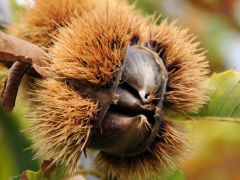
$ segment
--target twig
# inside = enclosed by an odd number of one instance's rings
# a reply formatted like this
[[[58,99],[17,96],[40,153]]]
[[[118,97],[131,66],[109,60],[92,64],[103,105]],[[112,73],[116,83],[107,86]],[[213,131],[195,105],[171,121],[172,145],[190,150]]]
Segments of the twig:
[[[5,84],[1,97],[1,105],[5,112],[11,112],[13,109],[15,105],[15,102],[18,90],[19,87],[23,76],[27,70],[30,66],[31,65],[26,63],[20,62],[15,62],[11,68],[9,74],[9,75],[5,83]]]

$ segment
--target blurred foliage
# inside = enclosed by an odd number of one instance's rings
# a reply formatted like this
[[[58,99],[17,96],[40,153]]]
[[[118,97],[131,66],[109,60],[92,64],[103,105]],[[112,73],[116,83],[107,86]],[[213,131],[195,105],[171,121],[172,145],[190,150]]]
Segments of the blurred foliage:
[[[31,146],[31,142],[30,142],[25,134],[21,132],[25,123],[22,122],[26,120],[23,117],[22,110],[18,110],[11,114],[5,114],[0,108],[0,180],[6,180],[18,174],[21,174],[24,170],[29,169],[37,170],[39,165],[38,161],[33,159],[34,153],[28,148]],[[14,22],[18,21],[18,17],[20,12],[24,11],[24,8],[16,4],[15,0],[10,0],[9,3],[12,9],[12,19]],[[0,82],[1,86],[3,85],[7,74],[7,69],[0,65]],[[20,106],[18,109],[22,109]]]
[[[11,9],[12,17],[12,21],[14,22],[18,22],[19,20],[19,16],[22,15],[20,14],[24,12],[25,8],[22,6],[17,4],[15,0],[8,0],[9,2],[9,4]]]
[[[185,174],[182,170],[178,169],[172,169],[170,168],[169,170],[165,170],[164,172],[159,173],[159,175],[155,177],[151,177],[150,179],[147,180],[186,180],[186,178]]]
[[[213,74],[207,83],[209,85],[209,89],[207,93],[210,99],[206,105],[196,114],[189,115],[176,113],[178,114],[169,113],[169,118],[182,121],[190,120],[192,124],[192,141],[194,141],[192,148],[194,155],[192,159],[184,162],[184,167],[187,179],[198,180],[206,179],[207,180],[215,179],[222,180],[231,179],[235,180],[240,178],[240,168],[239,164],[240,156],[240,130],[240,108],[240,98],[239,94],[240,90],[240,73],[233,71],[227,71],[219,74]]]
[[[38,163],[36,160],[32,160],[33,156],[33,153],[29,150],[25,150],[30,147],[30,143],[21,131],[21,127],[19,119],[16,115],[12,114],[7,114],[1,111],[0,109],[0,123],[1,127],[0,132],[0,160],[1,158],[0,165],[0,179],[7,179],[12,176],[20,173],[27,169],[37,169],[38,165]]]
[[[172,171],[168,176],[168,180],[185,180],[186,179],[185,174],[184,172],[180,170],[175,170],[177,171]]]
[[[202,121],[193,120],[192,124],[191,139],[192,140],[191,147],[192,153],[187,161],[184,161],[183,166],[184,171],[188,180],[236,180],[240,179],[240,168],[239,164],[240,160],[240,139],[239,141],[240,133],[240,124],[238,123],[225,122],[211,121],[206,120]]]
[[[138,8],[142,9],[143,14],[147,15],[151,15],[155,13],[159,13],[158,14],[161,12],[158,12],[158,9],[156,9],[153,2],[148,0],[137,0],[139,1],[133,0],[129,0],[130,5],[131,4],[135,3],[136,5],[136,9],[140,9]]]
[[[24,123],[21,123],[24,121],[23,114],[20,115],[19,112],[17,112],[10,114],[4,113],[0,108],[0,180],[8,179],[13,176],[22,172],[27,169],[37,169],[39,164],[37,160],[33,160],[34,154],[28,149],[31,145],[31,143],[28,139],[25,134],[21,132],[23,128]],[[0,90],[4,84],[5,79],[7,74],[7,70],[4,66],[0,66],[0,83],[1,85]]]
[[[185,169],[188,179],[192,179],[199,180],[204,179],[208,180],[213,179],[223,180],[230,179],[240,179],[240,140],[240,124],[227,122],[240,122],[240,98],[239,94],[240,90],[240,73],[232,71],[228,71],[218,74],[214,74],[208,82],[210,86],[208,93],[210,100],[206,106],[204,106],[195,119],[193,138],[195,142],[194,150],[195,154],[194,159],[185,162]],[[212,120],[218,120],[218,122],[212,122]],[[224,121],[226,122],[219,122]]]
[[[207,56],[210,61],[211,68],[212,72],[219,72],[227,69],[230,67],[234,68],[230,61],[233,59],[233,54],[231,53],[231,49],[228,49],[229,45],[229,40],[234,41],[237,39],[226,39],[230,36],[238,36],[237,34],[240,30],[240,12],[239,14],[240,0],[173,0],[169,1],[159,0],[137,0],[136,3],[139,8],[141,8],[144,14],[150,14],[155,13],[163,18],[167,18],[171,21],[172,20],[178,20],[178,24],[184,28],[188,28],[190,32],[198,36],[198,40],[202,42],[201,46],[208,50]],[[128,1],[133,2],[133,0]],[[237,68],[240,69],[240,66]]]

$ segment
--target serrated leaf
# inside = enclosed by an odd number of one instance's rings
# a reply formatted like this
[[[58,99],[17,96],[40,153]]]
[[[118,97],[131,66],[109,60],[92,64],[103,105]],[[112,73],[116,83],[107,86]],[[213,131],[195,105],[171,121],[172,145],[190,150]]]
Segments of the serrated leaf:
[[[200,109],[198,113],[185,116],[179,116],[178,113],[176,114],[167,113],[173,118],[178,119],[188,119],[207,120],[230,121],[236,122],[240,122],[240,73],[230,70],[225,72],[217,74],[213,74],[211,78],[207,81],[209,88],[207,94],[209,98],[209,100],[207,104],[201,109]]]
[[[208,104],[201,109],[198,114],[200,116],[220,117],[229,118],[240,118],[240,73],[239,73],[232,71],[226,71],[226,72],[218,74],[214,74],[209,81],[210,89],[209,87],[208,95],[210,98]]]

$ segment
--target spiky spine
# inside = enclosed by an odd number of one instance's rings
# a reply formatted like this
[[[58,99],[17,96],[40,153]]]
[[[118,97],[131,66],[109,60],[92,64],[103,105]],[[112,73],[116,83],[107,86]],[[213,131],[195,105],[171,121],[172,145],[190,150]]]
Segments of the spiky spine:
[[[186,152],[185,147],[186,149],[185,135],[181,130],[171,123],[167,121],[164,121],[161,128],[160,137],[157,138],[154,144],[150,147],[149,151],[146,152],[135,157],[129,158],[114,157],[103,153],[99,154],[96,160],[96,167],[102,172],[104,176],[110,176],[114,177],[115,176],[121,179],[144,179],[147,177],[151,177],[159,173],[166,168],[170,166],[175,166],[175,162],[173,161],[173,157],[175,157]],[[107,179],[110,177],[103,177],[103,179]]]
[[[162,58],[169,73],[169,80],[166,95],[165,105],[170,108],[190,112],[195,112],[207,101],[207,97],[205,96],[206,88],[204,83],[209,73],[209,65],[207,59],[206,61],[205,52],[199,46],[199,42],[195,42],[196,37],[189,35],[187,30],[183,30],[177,27],[175,22],[169,23],[166,19],[158,25],[154,24],[150,25],[148,32],[146,32],[146,36],[148,36],[146,44],[150,42],[150,47],[155,48],[158,46],[159,53]],[[154,41],[154,44],[151,44],[151,41]]]
[[[70,89],[65,83],[50,79],[39,81],[32,94],[34,95],[32,101],[34,101],[34,112],[36,113],[37,117],[32,126],[27,130],[32,133],[34,142],[33,148],[38,150],[37,156],[53,159],[57,163],[65,165],[67,170],[71,172],[77,167],[77,163],[88,139],[92,126],[94,120],[98,110],[98,103],[90,99],[86,99],[82,97],[77,93]],[[35,97],[36,93],[38,97]]]
[[[117,3],[113,1],[108,1],[90,12],[84,12],[79,15],[68,13],[67,18],[62,18],[67,21],[60,21],[65,27],[55,30],[48,32],[44,29],[38,28],[37,24],[32,24],[28,22],[28,32],[40,30],[35,34],[23,36],[33,42],[46,46],[53,43],[52,48],[48,49],[50,64],[49,70],[54,73],[54,80],[48,79],[40,81],[39,90],[35,91],[36,101],[39,102],[39,106],[36,110],[39,118],[30,129],[32,132],[36,132],[34,138],[37,143],[33,146],[39,150],[38,154],[44,157],[52,158],[56,161],[67,165],[72,169],[76,167],[77,160],[85,143],[91,128],[91,124],[98,109],[96,103],[91,100],[84,99],[71,90],[62,80],[65,78],[75,78],[81,81],[86,81],[96,85],[104,85],[110,83],[113,77],[114,72],[118,71],[118,66],[124,58],[127,45],[133,43],[146,44],[152,40],[156,42],[160,47],[161,52],[159,53],[169,71],[169,82],[167,91],[165,104],[170,108],[186,111],[196,111],[205,101],[203,81],[206,79],[207,69],[208,65],[203,54],[190,36],[187,35],[186,31],[179,30],[174,24],[170,24],[164,21],[159,25],[152,24],[147,26],[144,20],[134,13],[132,8],[123,3]],[[118,175],[129,177],[135,176],[139,177],[139,173],[144,173],[145,177],[153,174],[160,170],[163,166],[171,164],[170,157],[180,154],[184,151],[184,144],[183,137],[180,130],[176,130],[173,125],[166,123],[162,128],[160,140],[155,142],[151,149],[152,152],[147,152],[136,157],[127,159],[122,161],[117,158],[113,158],[108,155],[101,154],[97,162],[104,172],[108,170]],[[150,43],[149,47],[158,51],[154,44]],[[81,143],[79,139],[85,139]],[[75,127],[73,132],[71,127]],[[78,124],[72,123],[77,121]],[[56,10],[48,8],[52,11]]]
[[[76,14],[80,15],[84,10],[89,10],[95,7],[97,1],[93,0],[52,0],[48,1],[44,0],[35,0],[33,7],[29,7],[26,12],[21,18],[21,22],[17,27],[16,25],[10,28],[10,32],[21,38],[29,41],[40,46],[47,47],[53,43],[53,36],[55,36],[58,31],[59,27],[66,26],[67,22],[71,21],[71,18],[75,16]]]
[[[92,127],[92,123],[99,109],[97,105],[93,100],[85,99],[69,88],[64,82],[64,78],[73,78],[99,85],[103,85],[111,82],[114,73],[117,72],[119,64],[124,60],[126,54],[127,46],[133,36],[138,33],[137,31],[140,24],[140,19],[134,13],[131,8],[124,3],[118,3],[114,1],[110,1],[106,7],[97,8],[91,12],[85,12],[80,16],[75,16],[70,23],[63,28],[59,30],[59,34],[55,38],[53,47],[49,48],[49,70],[53,75],[52,79],[39,80],[38,84],[32,94],[34,104],[34,111],[38,117],[28,131],[32,132],[35,143],[32,148],[38,150],[37,156],[54,159],[54,162],[60,163],[66,165],[71,172],[77,167],[76,164],[85,145]]]
[[[111,82],[114,74],[118,69],[126,54],[127,46],[134,35],[139,33],[139,27],[142,23],[139,16],[135,14],[132,7],[125,4],[113,1],[108,1],[105,6],[101,5],[91,12],[84,13],[79,17],[75,18],[70,25],[66,28],[61,29],[54,45],[50,50],[50,63],[51,61],[50,70],[53,72],[57,72],[61,77],[74,78],[82,81],[86,81],[98,85],[104,85]]]

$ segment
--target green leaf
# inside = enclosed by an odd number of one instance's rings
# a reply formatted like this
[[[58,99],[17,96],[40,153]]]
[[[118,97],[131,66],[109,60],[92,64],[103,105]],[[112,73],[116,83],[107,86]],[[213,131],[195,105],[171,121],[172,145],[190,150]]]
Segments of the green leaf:
[[[13,23],[18,22],[19,22],[21,16],[19,15],[24,12],[26,8],[18,4],[17,4],[16,0],[9,0],[9,4],[12,15],[12,21]]]
[[[140,9],[142,9],[143,13],[147,15],[151,14],[155,14],[153,13],[158,12],[159,15],[161,13],[157,11],[159,11],[156,7],[156,6],[152,1],[146,0],[137,0],[139,1],[132,0],[128,0],[130,4],[135,3],[137,8]]]
[[[177,171],[172,171],[169,175],[167,179],[168,180],[185,180],[186,178],[184,172],[180,170],[175,170]]]
[[[4,113],[0,108],[0,123],[1,127],[0,144],[0,179],[5,179],[16,174],[18,174],[25,170],[30,168],[33,169],[37,169],[38,165],[38,161],[36,160],[32,160],[32,159],[34,155],[31,151],[32,150],[25,150],[30,147],[31,143],[24,134],[20,132],[22,128],[21,129],[21,125],[19,117],[14,114],[10,114]]]
[[[210,87],[209,90],[208,95],[210,99],[209,103],[205,106],[203,107],[199,113],[200,116],[223,117],[232,118],[240,118],[240,73],[239,73],[232,71],[226,71],[226,72],[218,74],[214,74],[211,78],[209,82]]]
[[[186,176],[185,176],[184,172],[178,169],[172,169],[170,168],[169,170],[165,170],[165,172],[162,172],[157,176],[146,180],[163,180],[161,179],[168,180],[186,180]]]
[[[41,166],[40,170],[38,172],[34,172],[29,170],[24,171],[19,178],[19,180],[60,180],[64,179],[65,175],[65,172],[63,168],[61,167],[57,167],[51,164],[51,161],[44,161],[42,165]]]
[[[240,122],[240,73],[230,70],[225,72],[217,74],[213,74],[211,78],[207,81],[209,88],[207,94],[209,98],[209,100],[207,104],[201,108],[197,114],[183,115],[179,116],[179,113],[175,113],[169,112],[168,114],[173,120],[173,118],[181,120],[184,119],[208,120],[228,121],[239,122]]]

